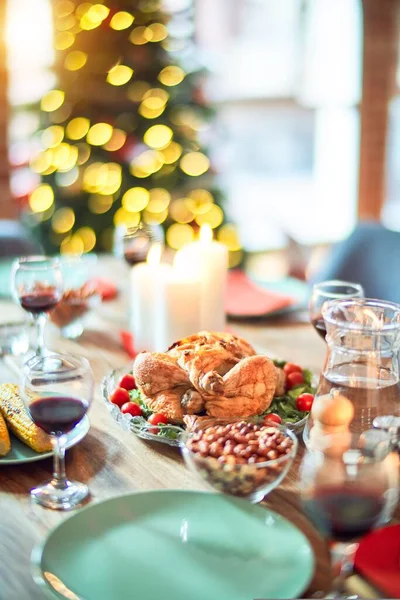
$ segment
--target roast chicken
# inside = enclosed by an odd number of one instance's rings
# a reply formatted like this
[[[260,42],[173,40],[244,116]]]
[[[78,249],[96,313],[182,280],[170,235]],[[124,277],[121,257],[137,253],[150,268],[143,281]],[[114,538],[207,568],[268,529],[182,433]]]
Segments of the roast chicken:
[[[182,423],[186,415],[204,415],[215,418],[226,417],[245,417],[260,414],[266,410],[282,384],[282,373],[267,356],[256,354],[254,348],[241,337],[229,333],[201,332],[174,343],[166,352],[142,352],[135,359],[133,372],[139,389],[144,396],[147,404],[154,411],[163,413],[171,422]]]

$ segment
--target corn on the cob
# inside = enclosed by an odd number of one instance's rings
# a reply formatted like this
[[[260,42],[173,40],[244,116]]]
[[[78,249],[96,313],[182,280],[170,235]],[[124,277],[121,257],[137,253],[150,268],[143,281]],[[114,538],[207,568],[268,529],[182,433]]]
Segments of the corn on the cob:
[[[7,455],[11,448],[11,444],[9,434],[6,423],[2,415],[0,413],[0,456],[4,456]]]
[[[20,395],[18,386],[11,384],[2,384],[0,387],[0,411],[7,423],[9,428],[16,437],[37,452],[44,452],[52,450],[51,438],[33,422],[27,412],[22,399]]]

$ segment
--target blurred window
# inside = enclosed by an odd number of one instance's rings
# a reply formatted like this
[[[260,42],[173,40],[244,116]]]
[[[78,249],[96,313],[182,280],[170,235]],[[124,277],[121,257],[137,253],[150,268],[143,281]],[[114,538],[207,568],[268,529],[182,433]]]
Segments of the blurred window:
[[[203,59],[211,70],[206,93],[217,104],[217,132],[213,148],[215,161],[223,187],[226,191],[229,215],[239,224],[243,244],[249,250],[255,251],[281,247],[286,243],[288,236],[303,244],[318,244],[337,240],[346,236],[356,222],[359,128],[358,105],[361,89],[362,19],[361,0],[196,0],[197,40]]]

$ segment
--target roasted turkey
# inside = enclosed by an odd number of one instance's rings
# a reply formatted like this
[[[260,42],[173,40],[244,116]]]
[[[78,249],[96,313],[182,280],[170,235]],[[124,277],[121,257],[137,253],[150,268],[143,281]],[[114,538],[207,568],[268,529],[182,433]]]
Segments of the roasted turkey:
[[[208,415],[212,417],[244,417],[260,414],[268,408],[275,394],[281,386],[283,374],[266,355],[256,355],[254,348],[241,337],[229,333],[209,332],[200,332],[175,343],[165,353],[143,352],[136,357],[133,370],[136,382],[148,405],[154,411],[163,413],[171,422],[182,423],[185,415]]]

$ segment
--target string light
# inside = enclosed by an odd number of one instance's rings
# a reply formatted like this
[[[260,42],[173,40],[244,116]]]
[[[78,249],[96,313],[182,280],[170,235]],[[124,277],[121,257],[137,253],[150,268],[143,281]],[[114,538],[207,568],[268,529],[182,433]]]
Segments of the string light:
[[[126,84],[132,77],[133,73],[133,69],[125,65],[117,65],[112,68],[109,72],[107,76],[107,82],[115,86],[120,86]]]
[[[165,164],[172,164],[179,159],[181,155],[183,150],[181,145],[173,141],[171,141],[166,147],[161,150],[164,160]]]
[[[48,92],[44,95],[41,101],[41,109],[46,112],[51,112],[57,110],[63,103],[65,98],[65,94],[63,91],[54,89]]]
[[[82,227],[76,231],[73,235],[73,240],[81,240],[83,245],[83,252],[86,253],[91,251],[94,247],[96,243],[96,235],[94,231],[91,227]]]
[[[193,221],[194,217],[193,213],[189,209],[186,203],[186,198],[180,198],[171,203],[170,208],[170,215],[173,219],[179,223],[189,223]]]
[[[116,151],[120,149],[125,143],[126,139],[127,136],[125,132],[120,129],[114,129],[112,135],[110,139],[104,146],[104,148],[108,151]]]
[[[114,14],[110,22],[110,27],[116,30],[123,30],[131,26],[134,20],[134,16],[126,11],[121,11]]]
[[[161,212],[152,212],[148,209],[147,209],[142,213],[144,222],[148,223],[149,224],[161,224],[165,222],[168,216],[168,210],[165,210]]]
[[[242,247],[239,238],[237,228],[232,224],[225,224],[220,228],[218,232],[217,237],[219,241],[227,246],[229,250],[235,252],[241,250]]]
[[[149,201],[147,207],[147,211],[154,213],[161,213],[165,211],[168,207],[170,203],[171,199],[171,195],[166,189],[162,188],[154,188],[149,191]]]
[[[54,8],[54,12],[57,18],[58,17],[64,17],[68,15],[73,12],[74,12],[75,8],[75,7],[74,3],[70,0],[59,0],[55,3]]]
[[[54,202],[54,195],[53,190],[50,185],[46,184],[41,184],[33,191],[29,199],[29,203],[31,210],[35,213],[43,212],[50,208]]]
[[[79,237],[69,235],[65,237],[62,241],[60,246],[60,250],[61,254],[68,254],[81,255],[84,251],[84,247],[83,240]]]
[[[163,158],[160,152],[154,150],[150,150],[144,152],[138,156],[134,158],[130,165],[130,170],[133,175],[140,178],[148,177],[150,175],[158,171],[163,165]]]
[[[214,202],[214,198],[208,190],[202,189],[195,189],[190,191],[186,200],[187,205],[190,210],[196,215],[204,214],[209,210],[210,206]]]
[[[122,206],[115,213],[113,221],[115,226],[117,227],[122,225],[131,226],[131,227],[136,226],[139,224],[141,218],[139,213],[135,213],[126,211]]]
[[[100,4],[96,4],[91,6],[87,11],[83,12],[82,16],[80,20],[80,27],[84,30],[90,30],[100,26],[104,19],[106,19],[110,11],[109,8],[104,5]]]

